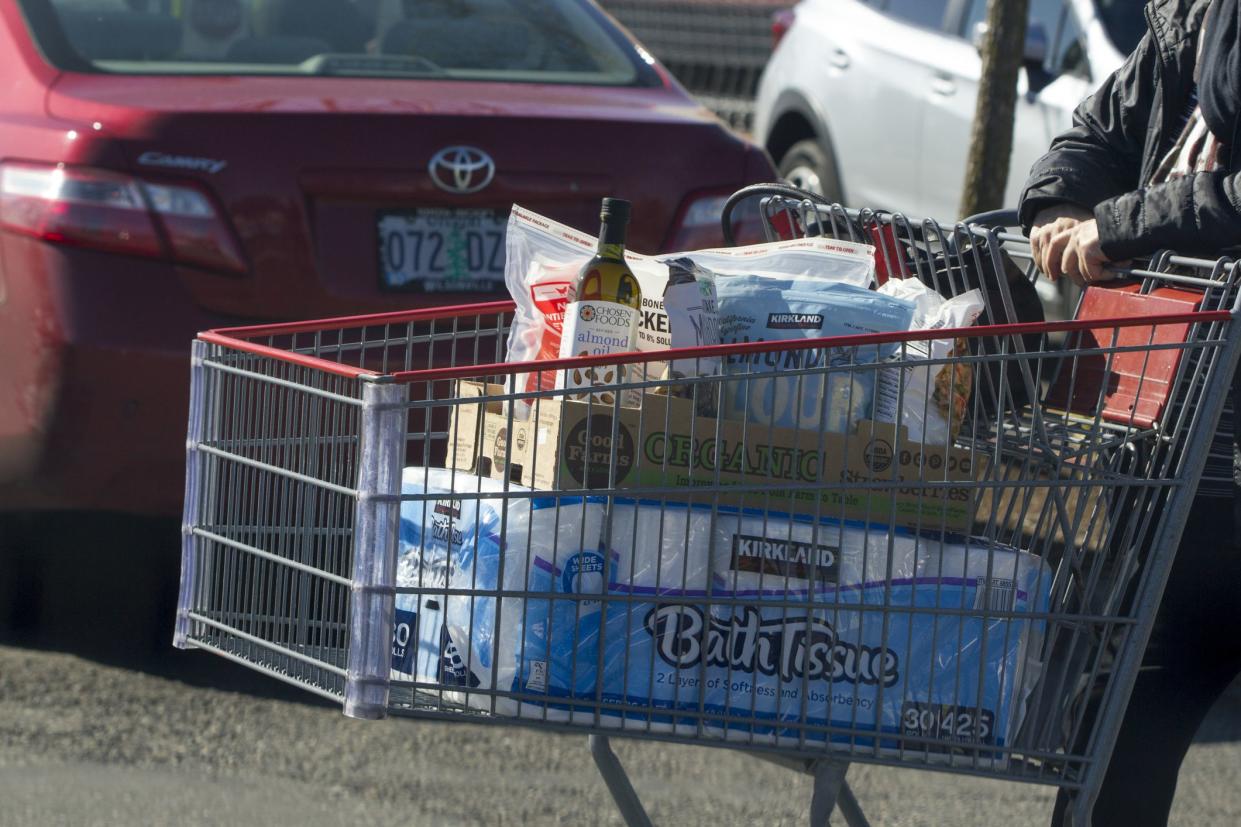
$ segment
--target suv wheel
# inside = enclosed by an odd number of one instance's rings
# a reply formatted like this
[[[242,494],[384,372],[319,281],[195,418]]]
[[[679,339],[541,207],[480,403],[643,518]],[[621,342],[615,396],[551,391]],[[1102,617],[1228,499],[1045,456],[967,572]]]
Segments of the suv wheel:
[[[778,171],[781,177],[795,187],[821,195],[833,202],[841,202],[843,198],[834,160],[820,145],[817,140],[808,139],[797,142],[786,152],[779,162]]]

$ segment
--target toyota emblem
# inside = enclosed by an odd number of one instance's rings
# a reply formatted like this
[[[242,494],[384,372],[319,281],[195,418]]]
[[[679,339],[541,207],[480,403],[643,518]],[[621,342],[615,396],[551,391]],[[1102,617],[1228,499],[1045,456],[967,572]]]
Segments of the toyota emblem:
[[[477,148],[465,146],[452,146],[441,150],[432,157],[429,166],[429,173],[436,186],[445,191],[460,194],[470,194],[480,191],[490,184],[495,174],[495,163],[488,154]]]

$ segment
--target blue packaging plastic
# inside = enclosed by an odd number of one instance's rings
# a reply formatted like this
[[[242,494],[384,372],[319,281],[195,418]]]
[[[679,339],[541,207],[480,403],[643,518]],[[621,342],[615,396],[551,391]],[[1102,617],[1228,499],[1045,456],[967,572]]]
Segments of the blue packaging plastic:
[[[506,498],[497,495],[529,492],[520,486],[443,469],[407,468],[403,476],[403,495],[440,495],[433,498],[404,502],[401,506],[397,577],[397,593],[390,679],[418,683],[421,689],[444,692],[447,700],[490,708],[492,695],[467,696],[464,690],[506,688],[512,686],[520,631],[521,599],[495,596],[498,589],[520,590],[525,586],[529,498]],[[502,699],[497,712],[512,714],[513,710]],[[449,593],[449,589],[476,592],[472,594]]]
[[[875,370],[848,370],[848,366],[873,364],[891,357],[899,345],[815,349],[735,355],[726,358],[726,374],[770,374],[724,384],[722,413],[726,418],[779,427],[847,432],[856,421],[872,416]],[[914,303],[846,283],[804,278],[779,278],[749,275],[722,277],[717,280],[721,342],[727,344],[762,341],[780,341],[908,330],[914,317]],[[842,368],[841,372],[793,374],[787,372],[828,367]]]
[[[827,724],[878,734],[898,734],[994,746],[1009,744],[1021,719],[1023,698],[1034,673],[1028,655],[1041,634],[1041,621],[982,616],[984,611],[1044,611],[1051,578],[1046,566],[1033,555],[964,538],[931,540],[904,531],[762,514],[614,501],[609,547],[572,545],[572,531],[557,536],[554,499],[534,502],[530,588],[564,597],[528,601],[516,691],[546,696],[546,716],[589,721],[601,700],[604,726],[696,732],[699,718],[722,738],[787,743],[802,737],[823,742]],[[604,500],[560,500],[560,522],[586,508],[587,531],[603,522]],[[978,609],[978,614],[928,614],[933,608]],[[895,747],[894,740],[880,738],[880,747]],[[804,603],[799,609],[771,603]],[[861,609],[887,605],[886,612]]]

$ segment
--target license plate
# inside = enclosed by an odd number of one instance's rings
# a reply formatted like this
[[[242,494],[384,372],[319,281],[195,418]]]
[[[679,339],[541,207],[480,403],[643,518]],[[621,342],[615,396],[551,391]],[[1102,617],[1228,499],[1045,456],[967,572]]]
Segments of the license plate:
[[[387,289],[414,292],[493,292],[503,290],[505,243],[507,215],[496,210],[448,209],[421,208],[416,210],[384,212],[378,216],[378,235],[381,285]]]

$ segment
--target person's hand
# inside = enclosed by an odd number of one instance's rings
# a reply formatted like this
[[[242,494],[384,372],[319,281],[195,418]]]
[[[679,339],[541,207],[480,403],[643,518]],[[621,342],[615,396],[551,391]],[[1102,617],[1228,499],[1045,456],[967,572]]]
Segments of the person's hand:
[[[1065,274],[1062,266],[1065,250],[1071,240],[1074,230],[1083,223],[1094,220],[1092,212],[1076,205],[1063,204],[1044,209],[1036,216],[1030,235],[1032,254],[1037,267],[1054,281]]]
[[[1079,224],[1071,231],[1060,262],[1060,271],[1083,288],[1093,282],[1111,279],[1115,276],[1104,268],[1110,262],[1101,249],[1097,222],[1093,218]]]

